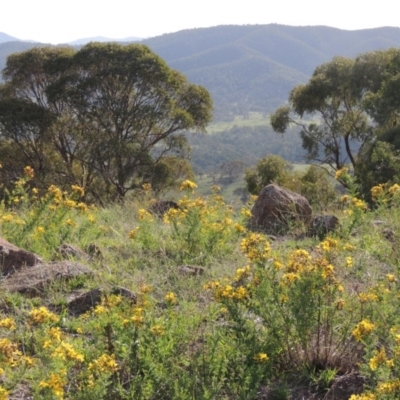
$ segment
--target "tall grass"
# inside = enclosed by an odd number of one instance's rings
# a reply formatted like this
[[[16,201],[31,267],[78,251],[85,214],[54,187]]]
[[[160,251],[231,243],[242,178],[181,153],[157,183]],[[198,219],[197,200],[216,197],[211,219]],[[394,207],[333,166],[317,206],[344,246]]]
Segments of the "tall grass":
[[[30,298],[4,290],[0,299],[0,400],[22,389],[41,399],[257,399],[262,388],[269,386],[281,387],[275,394],[281,398],[289,398],[292,382],[311,385],[324,394],[337,374],[359,371],[366,377],[365,393],[351,399],[396,399],[400,392],[400,322],[398,313],[399,285],[399,265],[400,187],[374,187],[375,204],[372,210],[352,193],[343,198],[340,231],[321,240],[307,238],[301,241],[290,238],[273,242],[264,234],[246,231],[251,203],[236,211],[224,200],[215,186],[208,197],[195,195],[196,185],[188,181],[183,184],[179,208],[169,210],[162,218],[149,212],[152,194],[148,185],[142,199],[101,209],[82,203],[83,189],[75,186],[67,193],[53,186],[40,195],[30,184],[31,172],[27,171],[1,208],[1,235],[12,242],[38,254],[48,261],[56,257],[58,245],[67,242],[85,249],[94,244],[102,254],[87,261],[95,272],[93,276],[73,281],[49,284],[42,297]],[[80,317],[69,313],[67,298],[73,290],[85,291],[100,286],[104,294],[100,302]],[[117,286],[132,290],[136,296],[135,302],[114,293]],[[181,266],[192,266],[197,273],[190,274]]]

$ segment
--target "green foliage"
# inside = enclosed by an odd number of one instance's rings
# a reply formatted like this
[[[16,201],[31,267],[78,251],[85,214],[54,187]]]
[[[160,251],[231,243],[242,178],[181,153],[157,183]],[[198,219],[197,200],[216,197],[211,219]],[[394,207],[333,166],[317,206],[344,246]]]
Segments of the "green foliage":
[[[248,191],[252,194],[258,194],[262,188],[269,184],[275,183],[284,187],[290,178],[291,164],[279,156],[274,155],[270,155],[261,160],[253,169],[248,169],[246,172],[245,179]]]
[[[321,65],[315,69],[312,77],[307,84],[294,87],[289,97],[289,106],[279,108],[271,117],[271,124],[277,133],[284,133],[291,123],[299,127],[303,147],[307,153],[307,159],[329,165],[333,171],[340,171],[346,164],[350,164],[363,188],[363,193],[367,198],[370,188],[378,183],[392,182],[398,179],[393,163],[398,146],[392,144],[397,131],[400,105],[398,100],[397,91],[400,69],[399,52],[396,48],[383,51],[362,54],[354,60],[336,57],[330,62]],[[388,151],[388,158],[384,157],[384,151]]]
[[[343,228],[338,236],[328,236],[321,242],[311,238],[304,241],[288,239],[271,242],[265,235],[245,230],[250,204],[237,213],[219,196],[217,187],[209,198],[193,194],[196,185],[190,181],[184,181],[178,209],[170,209],[161,219],[148,211],[153,193],[148,185],[143,189],[142,200],[100,208],[87,207],[81,200],[84,193],[81,187],[73,186],[68,194],[52,185],[40,199],[33,184],[33,170],[26,167],[24,178],[15,183],[8,205],[3,204],[0,213],[1,236],[51,259],[58,245],[65,241],[82,247],[93,242],[101,248],[102,257],[88,261],[95,272],[92,277],[68,282],[54,282],[44,286],[41,298],[8,292],[5,276],[1,281],[3,295],[0,300],[0,360],[2,380],[0,394],[11,397],[23,387],[34,397],[48,399],[116,399],[256,399],[264,389],[278,398],[289,398],[302,382],[304,386],[325,394],[336,374],[360,370],[366,379],[365,396],[387,400],[398,397],[399,386],[400,322],[398,312],[399,280],[399,185],[374,187],[372,195],[377,207],[370,211],[362,200],[347,195],[340,218]],[[85,313],[77,317],[69,310],[67,298],[79,287],[81,291],[101,287],[104,296]],[[116,293],[115,286],[133,290],[135,301]],[[317,170],[312,170],[307,177],[318,176]],[[394,232],[389,238],[387,228]]]
[[[112,199],[124,198],[127,192],[140,188],[142,183],[152,181],[161,190],[166,184],[174,160],[187,157],[188,145],[182,133],[188,130],[204,130],[211,117],[212,101],[207,91],[202,87],[190,84],[183,75],[171,69],[145,45],[96,44],[92,43],[77,51],[70,48],[37,48],[10,56],[3,74],[6,81],[1,90],[0,119],[1,140],[10,141],[20,148],[21,154],[20,161],[35,168],[38,173],[37,179],[49,177],[66,185],[78,183],[85,187],[87,193],[97,200],[108,196]],[[57,169],[51,169],[53,154],[61,161]],[[8,161],[3,159],[3,169],[9,170]],[[185,171],[182,164],[174,170]],[[186,166],[185,179],[191,174]],[[166,182],[160,182],[160,176],[165,176]],[[157,183],[153,177],[160,173]]]
[[[337,193],[332,182],[332,179],[327,171],[321,167],[316,165],[311,165],[307,170],[300,178],[300,187],[299,191],[309,202],[315,209],[325,209],[333,204],[337,199]]]

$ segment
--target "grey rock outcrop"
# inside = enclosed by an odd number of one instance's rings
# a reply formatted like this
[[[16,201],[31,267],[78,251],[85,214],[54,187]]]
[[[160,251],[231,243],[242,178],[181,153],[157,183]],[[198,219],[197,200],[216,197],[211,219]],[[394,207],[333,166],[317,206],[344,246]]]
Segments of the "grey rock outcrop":
[[[255,230],[261,230],[267,233],[277,235],[285,233],[292,224],[300,222],[307,225],[311,219],[312,211],[311,207],[307,199],[299,194],[271,183],[262,189],[251,211],[252,215],[249,224],[249,228]]]

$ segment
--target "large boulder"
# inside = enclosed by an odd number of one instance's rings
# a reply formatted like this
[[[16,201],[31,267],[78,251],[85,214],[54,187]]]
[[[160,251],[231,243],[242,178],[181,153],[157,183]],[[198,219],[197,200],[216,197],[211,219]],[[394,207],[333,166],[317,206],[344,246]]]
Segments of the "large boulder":
[[[86,275],[90,275],[94,272],[90,268],[76,262],[68,261],[61,261],[59,262],[45,263],[19,269],[19,270],[0,280],[0,293],[4,291],[23,293],[30,295],[40,295],[48,285],[56,281],[62,280],[66,280]]]
[[[252,216],[249,222],[249,229],[262,230],[270,234],[280,234],[285,232],[295,223],[301,222],[307,225],[311,219],[312,211],[311,207],[307,199],[299,194],[271,183],[262,189],[251,211]]]
[[[34,266],[42,262],[41,258],[35,254],[28,251],[22,249],[12,244],[3,238],[0,238],[0,276],[5,276],[13,273],[19,270],[24,267],[28,266],[29,267]]]
[[[321,239],[327,235],[328,233],[333,232],[339,228],[340,224],[339,220],[336,216],[332,215],[316,215],[312,220],[308,228],[307,234],[310,236],[316,236]]]

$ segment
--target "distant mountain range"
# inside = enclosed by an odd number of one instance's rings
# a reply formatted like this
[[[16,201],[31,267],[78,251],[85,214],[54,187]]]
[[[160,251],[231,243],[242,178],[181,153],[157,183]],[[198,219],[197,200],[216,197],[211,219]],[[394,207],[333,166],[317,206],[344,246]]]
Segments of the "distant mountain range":
[[[102,36],[93,37],[78,39],[77,40],[65,43],[71,45],[84,45],[90,42],[129,42],[140,41],[144,38],[136,37],[129,37],[121,39],[110,38]],[[0,44],[2,43],[20,41],[22,42],[39,43],[39,42],[32,40],[22,40],[2,32],[0,32]]]
[[[288,93],[295,85],[306,82],[316,67],[338,55],[353,57],[360,53],[393,47],[400,47],[400,28],[387,27],[363,30],[349,31],[323,26],[298,27],[273,24],[267,25],[231,25],[185,30],[148,39],[141,41],[166,60],[169,65],[185,74],[191,82],[203,85],[211,92],[215,105],[215,115],[217,119],[229,119],[238,114],[243,115],[250,111],[260,111],[268,113],[287,100]],[[36,45],[44,45],[22,42],[4,42],[8,35],[0,33],[0,69],[4,68],[6,57],[13,52],[25,50]],[[108,38],[96,37],[75,41],[72,45],[81,45],[91,41],[108,41]],[[139,38],[127,38],[122,41],[135,41]]]

